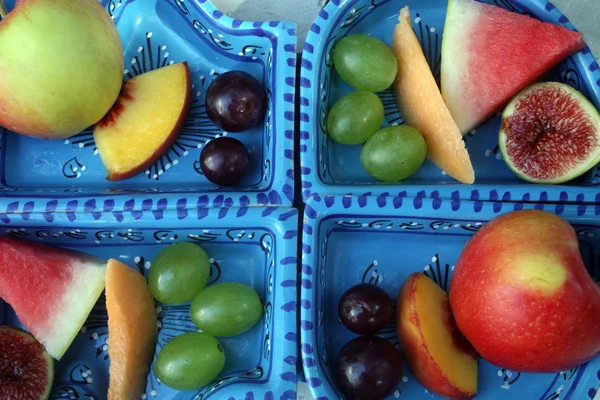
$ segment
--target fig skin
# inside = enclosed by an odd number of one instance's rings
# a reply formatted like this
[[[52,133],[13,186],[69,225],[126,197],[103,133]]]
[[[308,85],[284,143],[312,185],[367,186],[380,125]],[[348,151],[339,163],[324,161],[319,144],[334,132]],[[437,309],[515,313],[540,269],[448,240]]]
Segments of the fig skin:
[[[0,382],[1,394],[11,398],[21,398],[47,400],[49,398],[54,378],[54,361],[44,348],[30,333],[14,327],[6,326],[0,326],[0,371]],[[40,381],[45,372],[46,382]],[[32,369],[39,366],[39,370]]]
[[[583,94],[568,85],[557,82],[545,82],[531,85],[516,96],[506,107],[502,115],[502,123],[499,133],[499,147],[506,164],[519,178],[532,183],[557,184],[563,183],[581,176],[600,162],[600,114]]]

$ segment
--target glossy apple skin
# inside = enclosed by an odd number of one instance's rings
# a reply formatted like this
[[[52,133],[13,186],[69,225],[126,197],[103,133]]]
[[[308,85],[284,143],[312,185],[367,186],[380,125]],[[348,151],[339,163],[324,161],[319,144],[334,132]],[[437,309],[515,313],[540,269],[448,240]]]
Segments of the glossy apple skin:
[[[488,361],[500,367],[522,372],[557,372],[576,367],[596,356],[600,351],[600,290],[587,271],[581,257],[576,233],[569,223],[557,216],[543,211],[516,211],[499,217],[486,224],[468,242],[456,265],[450,288],[450,303],[459,328],[481,356]]]
[[[413,374],[424,387],[432,392],[445,397],[455,399],[472,399],[476,393],[476,386],[473,393],[462,390],[452,383],[450,374],[463,374],[467,368],[459,368],[449,371],[445,371],[431,353],[425,338],[423,318],[432,317],[428,315],[418,315],[417,296],[428,296],[430,293],[416,293],[419,279],[430,279],[421,273],[413,273],[408,277],[399,293],[397,301],[397,334],[402,347],[402,352],[405,362]],[[470,362],[474,373],[477,374],[477,356],[473,348],[461,338],[455,322],[452,317],[449,303],[445,295],[443,301],[439,302],[440,312],[440,325],[442,325],[452,344],[453,348],[448,351],[449,356],[456,358],[450,351],[460,354]]]
[[[106,11],[97,0],[18,0],[16,6],[0,24],[0,125],[15,132],[34,137],[52,139],[69,137],[98,122],[108,111],[118,97],[122,85],[124,64],[122,45],[114,23]]]

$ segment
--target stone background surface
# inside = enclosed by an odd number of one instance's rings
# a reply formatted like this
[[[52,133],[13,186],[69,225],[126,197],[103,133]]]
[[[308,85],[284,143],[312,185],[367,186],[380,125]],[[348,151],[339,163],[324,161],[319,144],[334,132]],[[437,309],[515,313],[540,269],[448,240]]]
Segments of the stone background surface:
[[[276,20],[291,20],[298,25],[299,44],[298,49],[301,51],[305,35],[321,7],[323,0],[212,0],[213,4],[226,14],[238,19],[255,21]],[[586,41],[597,58],[600,59],[600,0],[553,0],[553,4],[563,12],[584,35]],[[306,385],[300,382],[298,389],[298,400],[308,400],[312,399]],[[595,399],[600,400],[600,391]]]

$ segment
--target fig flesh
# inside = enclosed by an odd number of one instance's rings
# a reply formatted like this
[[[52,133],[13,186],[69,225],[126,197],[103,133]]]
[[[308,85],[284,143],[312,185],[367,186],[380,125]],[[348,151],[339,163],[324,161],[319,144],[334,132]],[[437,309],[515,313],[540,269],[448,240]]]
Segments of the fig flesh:
[[[54,376],[54,361],[44,348],[31,334],[16,328],[0,325],[0,399],[20,399],[45,400],[49,398]]]
[[[505,162],[523,180],[534,183],[557,184],[569,181],[583,174],[600,162],[600,114],[582,93],[568,85],[556,82],[545,82],[532,85],[521,92],[508,104],[503,113],[499,137],[499,146]]]

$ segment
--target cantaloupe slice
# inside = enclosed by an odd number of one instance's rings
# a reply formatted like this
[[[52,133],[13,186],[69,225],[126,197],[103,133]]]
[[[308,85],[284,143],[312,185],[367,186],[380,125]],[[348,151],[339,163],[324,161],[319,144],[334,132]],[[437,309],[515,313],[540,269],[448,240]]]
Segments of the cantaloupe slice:
[[[143,275],[126,265],[112,258],[108,263],[106,278],[106,303],[108,315],[109,353],[110,360],[108,400],[138,400],[145,390],[146,379],[153,357],[157,336],[157,315],[154,301]]]
[[[461,134],[444,101],[412,27],[410,12],[408,7],[404,7],[400,12],[399,21],[395,28],[392,43],[392,49],[398,61],[398,73],[393,86],[398,107],[407,124],[413,126],[421,132],[427,141],[428,157],[440,168],[452,177],[463,183],[472,184],[475,178],[473,168]]]

